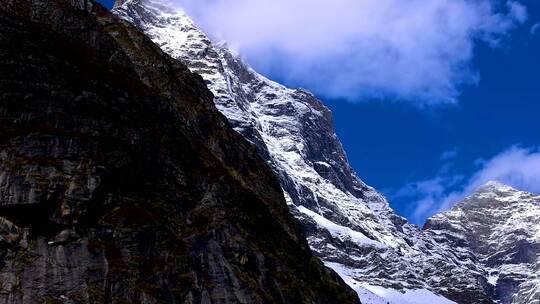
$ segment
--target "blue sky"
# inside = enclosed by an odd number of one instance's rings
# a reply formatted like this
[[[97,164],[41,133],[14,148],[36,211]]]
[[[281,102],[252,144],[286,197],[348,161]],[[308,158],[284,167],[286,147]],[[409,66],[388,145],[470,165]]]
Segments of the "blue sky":
[[[334,1],[343,4],[331,7],[314,5],[325,1],[245,0],[192,1],[178,0],[208,32],[230,42],[255,68],[269,77],[293,87],[302,86],[314,91],[334,113],[335,125],[351,163],[362,179],[384,193],[398,213],[421,225],[427,217],[440,210],[444,210],[488,180],[494,179],[529,191],[540,192],[540,77],[540,27],[534,27],[540,20],[540,2],[533,0],[511,1],[499,0],[424,0]]]
[[[388,196],[393,207],[401,214],[412,219],[419,224],[423,222],[425,215],[413,219],[416,206],[410,200],[422,198],[422,190],[415,196],[396,196],[396,192],[406,184],[435,179],[444,168],[450,177],[463,175],[464,180],[445,188],[446,193],[459,190],[466,186],[467,179],[473,176],[479,169],[478,159],[489,160],[515,145],[527,148],[540,146],[540,59],[540,34],[530,35],[528,27],[517,30],[502,48],[494,49],[481,45],[477,47],[474,63],[482,77],[477,87],[464,87],[457,106],[437,106],[426,109],[419,109],[403,103],[374,101],[358,103],[349,103],[338,100],[327,100],[326,104],[333,110],[337,130],[347,152],[350,161],[361,177]],[[514,186],[532,191],[540,191],[540,180],[538,185],[525,185],[515,181]],[[502,182],[513,183],[503,177]],[[540,176],[540,166],[536,168]]]
[[[113,0],[99,0],[96,2],[100,3],[106,7],[110,9],[114,4],[115,1]]]

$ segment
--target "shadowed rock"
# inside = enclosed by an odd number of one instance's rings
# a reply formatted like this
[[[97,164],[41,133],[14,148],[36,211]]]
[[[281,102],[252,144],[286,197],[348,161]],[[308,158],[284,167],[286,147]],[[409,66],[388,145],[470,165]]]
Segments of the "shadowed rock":
[[[312,256],[304,236],[288,212],[279,183],[252,146],[230,128],[228,122],[215,108],[212,95],[199,77],[161,51],[138,30],[114,16],[92,1],[2,0],[0,8],[0,303],[358,303],[356,295],[333,273]]]

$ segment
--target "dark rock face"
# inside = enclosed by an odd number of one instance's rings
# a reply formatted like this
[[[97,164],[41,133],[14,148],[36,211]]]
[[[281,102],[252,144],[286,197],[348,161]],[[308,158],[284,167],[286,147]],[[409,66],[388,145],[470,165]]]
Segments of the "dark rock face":
[[[427,289],[442,301],[446,298],[463,303],[492,303],[479,281],[482,277],[477,271],[474,260],[462,258],[461,253],[455,253],[439,244],[429,235],[396,214],[383,196],[363,182],[352,169],[334,129],[331,112],[312,94],[303,89],[289,89],[260,75],[224,44],[214,44],[181,8],[172,7],[168,1],[156,0],[129,0],[116,2],[114,13],[140,28],[167,53],[186,64],[192,71],[202,76],[215,96],[214,101],[217,107],[228,119],[234,129],[255,145],[262,158],[266,160],[279,178],[292,213],[301,222],[313,252],[343,277],[358,293],[363,302],[373,302],[372,293],[364,288],[365,284],[398,291]]]
[[[279,183],[252,146],[230,128],[227,121],[215,108],[212,95],[206,88],[201,78],[162,52],[139,31],[88,0],[1,0],[0,12],[0,303],[359,303],[354,292],[312,255],[303,235],[287,209]]]
[[[186,64],[192,71],[201,75],[215,96],[214,101],[217,107],[229,120],[232,127],[256,146],[259,153],[274,170],[286,195],[291,211],[301,222],[313,252],[328,265],[340,273],[366,303],[401,302],[382,298],[374,299],[374,295],[365,288],[366,284],[396,291],[426,289],[439,299],[433,303],[487,304],[496,303],[540,303],[540,266],[538,237],[540,233],[538,222],[540,211],[532,202],[529,194],[510,199],[516,192],[497,187],[490,197],[481,197],[477,195],[462,208],[435,216],[426,225],[426,230],[421,230],[396,214],[390,207],[384,197],[361,181],[348,163],[345,153],[334,130],[331,113],[315,96],[302,89],[289,89],[266,78],[255,71],[223,43],[213,43],[183,9],[171,6],[168,0],[117,0],[114,13],[142,29],[149,37],[167,53]]]

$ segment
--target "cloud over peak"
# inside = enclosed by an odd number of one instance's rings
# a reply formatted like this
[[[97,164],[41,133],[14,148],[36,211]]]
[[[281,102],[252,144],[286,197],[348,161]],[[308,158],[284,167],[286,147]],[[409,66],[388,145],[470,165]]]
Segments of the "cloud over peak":
[[[356,100],[366,98],[390,98],[420,102],[421,104],[454,103],[462,85],[477,84],[479,75],[471,66],[475,43],[482,40],[496,47],[504,35],[527,19],[527,9],[517,1],[493,0],[271,0],[173,0],[185,8],[206,31],[230,43],[253,64],[266,72],[285,80],[290,84],[305,86],[325,96]]]
[[[540,148],[525,148],[518,146],[513,146],[487,160],[481,159],[476,162],[477,168],[476,172],[466,179],[464,175],[449,170],[450,164],[444,163],[439,173],[434,178],[411,183],[396,191],[392,196],[396,198],[410,198],[412,210],[411,218],[413,222],[420,223],[429,217],[441,211],[447,210],[486,183],[492,181],[496,181],[513,187],[517,189],[540,194]]]

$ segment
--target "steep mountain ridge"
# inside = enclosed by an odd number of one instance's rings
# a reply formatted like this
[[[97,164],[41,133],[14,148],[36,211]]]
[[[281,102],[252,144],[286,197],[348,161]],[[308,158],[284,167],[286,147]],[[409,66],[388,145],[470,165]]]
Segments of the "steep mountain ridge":
[[[266,163],[243,137],[233,131],[225,117],[215,108],[213,97],[201,78],[163,52],[137,28],[115,16],[91,0],[1,0],[0,5],[0,302],[8,304],[31,303],[145,303],[359,303],[354,291],[312,255],[304,235],[289,212],[278,181]]]
[[[366,303],[375,299],[392,303],[405,303],[412,298],[419,303],[452,303],[441,295],[460,303],[493,303],[483,286],[484,270],[476,266],[475,256],[457,254],[417,227],[395,214],[383,196],[360,180],[350,166],[334,130],[330,111],[310,93],[302,89],[292,90],[267,79],[254,71],[223,44],[215,44],[198,28],[184,11],[168,2],[155,0],[129,0],[118,2],[113,11],[120,16],[138,26],[158,45],[169,54],[185,63],[192,71],[201,75],[213,93],[216,106],[229,120],[234,128],[257,147],[258,152],[272,167],[278,176],[292,212],[302,223],[312,250],[349,283]]]
[[[490,182],[481,187],[473,194],[457,204],[450,210],[436,215],[428,220],[425,226],[426,231],[445,244],[447,250],[466,253],[473,256],[484,269],[486,276],[485,285],[491,296],[497,303],[529,304],[540,303],[540,196],[517,190],[509,186],[496,182]]]

